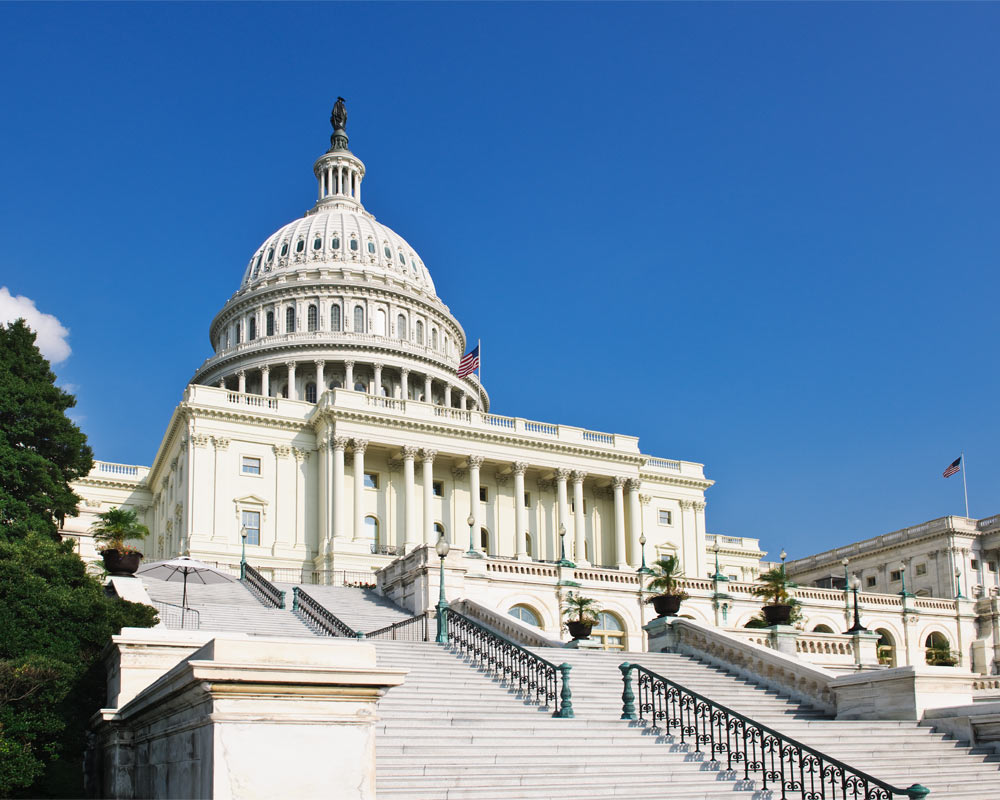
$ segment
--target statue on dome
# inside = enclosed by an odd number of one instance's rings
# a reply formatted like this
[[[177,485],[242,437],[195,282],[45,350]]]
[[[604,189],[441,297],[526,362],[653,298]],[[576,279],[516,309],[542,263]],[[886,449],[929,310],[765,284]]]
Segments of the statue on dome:
[[[338,97],[332,111],[330,121],[335,131],[345,129],[347,119],[347,115],[343,97]]]

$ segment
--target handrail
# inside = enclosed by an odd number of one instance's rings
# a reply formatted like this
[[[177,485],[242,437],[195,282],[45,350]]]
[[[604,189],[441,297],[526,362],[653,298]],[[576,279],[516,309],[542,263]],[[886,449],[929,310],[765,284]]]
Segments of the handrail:
[[[664,721],[667,736],[675,727],[679,733],[681,744],[694,743],[695,752],[702,752],[702,746],[707,745],[713,761],[719,762],[725,755],[728,771],[733,771],[734,764],[743,763],[744,780],[751,780],[751,772],[760,774],[763,790],[767,792],[769,783],[780,785],[782,800],[790,797],[865,800],[891,800],[897,794],[915,800],[926,797],[930,791],[917,783],[905,789],[893,786],[711,700],[637,664],[620,664],[624,686],[622,720],[649,720],[657,730]],[[631,680],[632,670],[638,673],[639,702],[637,715]]]
[[[376,630],[363,634],[359,634],[359,638],[372,639],[403,640],[412,641],[428,641],[427,615],[421,614],[397,622]]]
[[[248,588],[252,590],[264,604],[280,609],[285,609],[285,592],[279,589],[266,579],[255,569],[248,564],[244,563],[242,580]]]
[[[293,612],[298,612],[320,627],[323,631],[332,636],[355,638],[363,638],[364,634],[353,629],[333,614],[312,597],[298,587],[293,587]]]
[[[558,666],[504,636],[493,631],[455,610],[446,608],[448,639],[455,648],[467,655],[476,663],[506,683],[516,685],[520,693],[534,696],[535,700],[542,706],[555,705],[554,717],[571,719],[574,715],[569,684],[570,664],[564,663]],[[557,699],[557,673],[561,673],[562,687]]]
[[[153,606],[157,609],[160,620],[167,629],[200,629],[200,613],[196,609],[186,608],[180,605],[158,601],[151,601]]]

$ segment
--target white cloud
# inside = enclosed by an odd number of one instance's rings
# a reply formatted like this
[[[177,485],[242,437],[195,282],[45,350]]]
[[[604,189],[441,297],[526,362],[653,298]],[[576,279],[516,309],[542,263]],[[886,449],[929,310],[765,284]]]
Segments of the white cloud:
[[[36,343],[43,355],[53,364],[60,363],[70,356],[71,349],[67,339],[69,332],[54,315],[41,312],[37,309],[33,300],[24,296],[12,296],[6,286],[0,288],[0,323],[9,323],[23,317],[29,326],[36,334]]]

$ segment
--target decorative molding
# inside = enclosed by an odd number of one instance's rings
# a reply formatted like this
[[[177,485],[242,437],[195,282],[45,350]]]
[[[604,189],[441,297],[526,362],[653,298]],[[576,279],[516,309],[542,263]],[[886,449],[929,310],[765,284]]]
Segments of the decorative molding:
[[[329,441],[329,446],[331,450],[336,451],[338,450],[345,451],[351,440],[347,437],[338,437],[334,436]]]
[[[191,437],[191,441],[194,446],[203,448],[208,446],[212,441],[212,437],[206,434],[195,434]]]
[[[453,477],[456,481],[464,479],[467,475],[467,471],[462,468],[456,467],[450,471]]]
[[[290,456],[292,451],[291,447],[287,445],[273,445],[272,448],[276,458],[284,458]]]
[[[356,439],[352,439],[352,444],[353,452],[357,454],[364,454],[368,446],[369,442],[364,439],[354,438]]]
[[[296,461],[300,462],[304,462],[309,459],[312,451],[300,448],[292,448],[293,454]]]
[[[232,440],[222,437],[213,437],[212,441],[214,446],[216,450],[227,450]]]
[[[529,466],[530,465],[526,462],[517,461],[512,464],[511,470],[514,475],[524,475]]]
[[[470,469],[478,469],[481,467],[485,460],[483,456],[478,456],[472,455],[467,458],[468,464]]]
[[[611,484],[613,489],[622,489],[625,485],[629,479],[628,479],[623,476],[616,475],[611,477]]]
[[[557,482],[561,482],[565,483],[571,474],[571,470],[564,468],[557,468],[554,472],[555,478]]]
[[[436,450],[427,448],[421,449],[421,458],[422,462],[433,462],[437,454]]]
[[[571,474],[573,484],[582,484],[585,479],[586,479],[587,475],[586,471],[574,470]]]

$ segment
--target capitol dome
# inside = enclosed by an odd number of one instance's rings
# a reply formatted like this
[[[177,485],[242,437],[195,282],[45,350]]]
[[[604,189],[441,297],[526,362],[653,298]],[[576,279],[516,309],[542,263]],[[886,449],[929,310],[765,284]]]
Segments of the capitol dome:
[[[339,99],[331,119],[334,129],[330,148],[312,164],[318,187],[316,204],[301,218],[288,223],[266,238],[249,258],[239,288],[210,324],[210,341],[215,352],[196,372],[192,383],[221,386],[242,393],[317,402],[326,390],[345,389],[463,409],[488,409],[488,396],[475,375],[459,377],[458,366],[466,347],[465,331],[436,294],[431,276],[419,254],[402,236],[379,222],[363,207],[360,194],[366,166],[349,150],[344,105]]]

